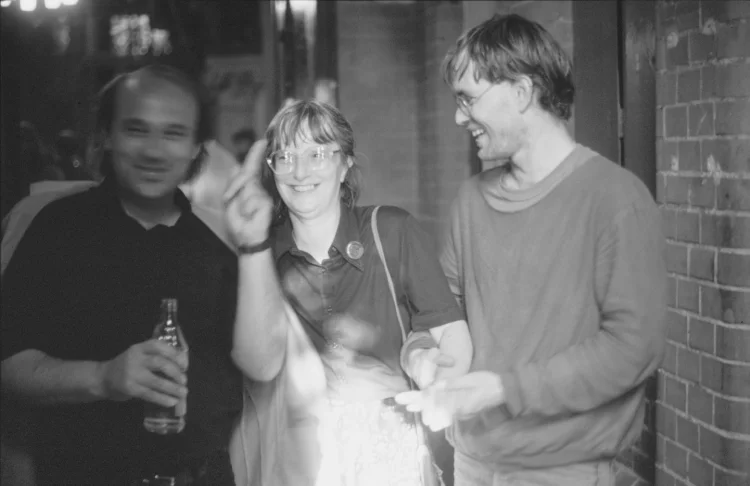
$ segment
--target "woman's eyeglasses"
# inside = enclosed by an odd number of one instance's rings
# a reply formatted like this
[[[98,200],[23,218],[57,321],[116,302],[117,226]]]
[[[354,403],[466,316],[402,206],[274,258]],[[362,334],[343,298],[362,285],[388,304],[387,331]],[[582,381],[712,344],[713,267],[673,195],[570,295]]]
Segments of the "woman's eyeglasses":
[[[331,149],[323,147],[313,147],[300,154],[285,150],[279,150],[272,153],[266,160],[269,166],[274,173],[278,175],[286,175],[292,173],[295,169],[300,160],[311,170],[316,171],[322,170],[330,166],[336,159],[336,157],[341,151],[337,149]]]

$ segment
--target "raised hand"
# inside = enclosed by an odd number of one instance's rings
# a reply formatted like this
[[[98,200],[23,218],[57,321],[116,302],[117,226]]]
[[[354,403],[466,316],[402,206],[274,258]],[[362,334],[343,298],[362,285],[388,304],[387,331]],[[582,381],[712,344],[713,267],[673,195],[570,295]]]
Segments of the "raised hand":
[[[174,406],[187,395],[187,376],[188,358],[187,353],[158,340],[153,339],[132,346],[112,360],[102,363],[101,368],[103,388],[108,399],[119,401],[137,398],[166,407]]]
[[[253,146],[249,152],[241,169],[238,170],[225,191],[223,198],[225,209],[225,218],[229,232],[236,245],[258,245],[267,239],[273,213],[273,201],[260,184],[260,174],[266,147],[266,140],[259,140]]]

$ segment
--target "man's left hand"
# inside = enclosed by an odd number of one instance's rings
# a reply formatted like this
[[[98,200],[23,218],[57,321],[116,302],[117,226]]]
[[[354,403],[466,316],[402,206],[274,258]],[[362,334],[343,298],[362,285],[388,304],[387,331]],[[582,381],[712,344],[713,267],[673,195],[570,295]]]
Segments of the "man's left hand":
[[[397,403],[407,406],[407,410],[414,412],[422,412],[422,417],[424,424],[434,431],[441,430],[451,425],[456,421],[470,417],[485,410],[502,405],[505,401],[504,388],[498,375],[487,371],[475,371],[462,376],[445,380],[441,380],[424,390],[404,392],[395,397]]]

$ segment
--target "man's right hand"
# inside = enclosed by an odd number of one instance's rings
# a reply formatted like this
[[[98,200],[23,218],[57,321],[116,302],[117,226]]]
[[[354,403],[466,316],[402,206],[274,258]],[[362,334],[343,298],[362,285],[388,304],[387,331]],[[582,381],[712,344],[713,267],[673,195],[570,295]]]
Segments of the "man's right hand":
[[[228,229],[236,245],[244,245],[253,246],[264,242],[268,237],[273,211],[273,202],[271,198],[261,185],[260,176],[266,144],[265,140],[260,140],[253,145],[242,167],[233,178],[224,194],[225,218]]]
[[[102,387],[106,398],[117,401],[122,401],[137,398],[166,407],[174,406],[187,395],[187,374],[188,360],[187,353],[155,339],[132,346],[112,360],[102,363],[100,367]]]

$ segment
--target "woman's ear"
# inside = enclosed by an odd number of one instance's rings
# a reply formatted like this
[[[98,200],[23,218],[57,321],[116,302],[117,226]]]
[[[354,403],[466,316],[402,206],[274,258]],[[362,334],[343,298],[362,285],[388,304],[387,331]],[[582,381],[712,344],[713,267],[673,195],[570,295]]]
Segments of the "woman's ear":
[[[346,168],[342,173],[340,179],[340,183],[342,183],[343,184],[346,178],[346,176],[349,170],[353,165],[354,163],[351,157],[347,157],[346,160]]]

